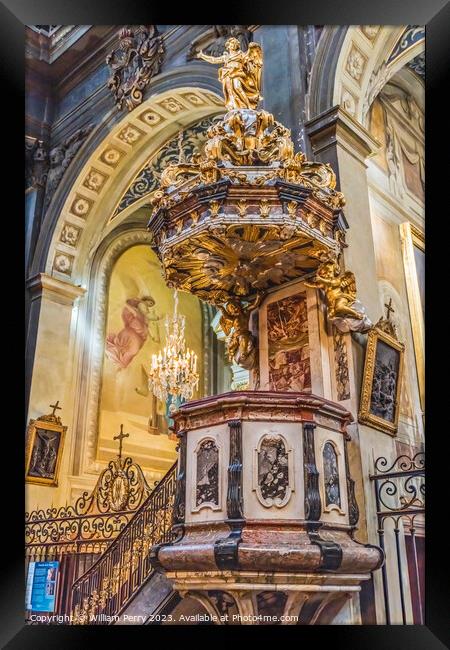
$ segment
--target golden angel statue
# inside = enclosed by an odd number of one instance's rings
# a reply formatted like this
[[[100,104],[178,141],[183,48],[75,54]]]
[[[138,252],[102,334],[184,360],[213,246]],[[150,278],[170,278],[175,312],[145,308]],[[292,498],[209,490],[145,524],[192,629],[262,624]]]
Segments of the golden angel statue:
[[[309,287],[323,289],[327,303],[327,316],[329,320],[340,318],[352,318],[360,320],[364,318],[364,314],[357,311],[353,308],[356,298],[356,287],[355,276],[350,270],[342,274],[338,263],[336,259],[328,259],[321,264],[316,273],[315,279],[309,282],[305,281],[304,284]]]
[[[262,59],[262,50],[259,44],[250,42],[247,52],[241,51],[239,40],[233,37],[226,41],[224,54],[218,57],[206,55],[200,50],[197,57],[212,64],[224,64],[219,70],[219,79],[222,83],[226,107],[230,110],[239,109],[256,109],[260,99]]]
[[[249,318],[251,311],[258,307],[263,297],[259,293],[253,301],[253,302],[244,307],[239,300],[232,300],[225,304],[221,305],[222,316],[219,323],[227,338],[227,348],[230,361],[234,361],[239,365],[247,369],[253,369],[257,364],[257,352],[256,339],[249,330]]]

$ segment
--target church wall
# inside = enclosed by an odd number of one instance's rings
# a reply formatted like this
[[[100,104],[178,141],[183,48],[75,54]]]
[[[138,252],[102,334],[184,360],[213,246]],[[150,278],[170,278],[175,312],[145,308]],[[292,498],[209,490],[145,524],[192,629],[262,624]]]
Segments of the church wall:
[[[166,405],[158,401],[154,414],[152,410],[152,397],[147,386],[148,380],[144,370],[150,367],[152,354],[158,354],[165,343],[165,315],[173,313],[173,291],[166,286],[162,277],[159,262],[148,246],[136,246],[127,250],[116,262],[110,280],[104,342],[105,346],[100,403],[99,422],[98,458],[104,462],[115,452],[115,444],[112,440],[112,434],[118,430],[120,424],[124,423],[124,431],[131,433],[126,449],[135,449],[133,456],[142,466],[164,474],[176,459],[175,448],[177,442],[167,439]],[[186,317],[186,346],[195,352],[199,360],[199,392],[203,386],[203,362],[202,317],[198,300],[189,294],[179,293],[179,313]],[[141,341],[130,339],[134,332],[124,327],[123,314],[132,315],[126,301],[149,295],[155,301],[155,305],[149,308],[147,325],[143,323],[143,328],[147,330],[147,337],[140,350],[135,350]],[[157,420],[149,422],[152,415]],[[194,398],[201,396],[198,391]],[[108,337],[112,341],[108,347]]]
[[[62,409],[59,414],[64,424],[71,422],[73,410],[73,393],[76,374],[76,358],[74,354],[74,338],[79,312],[77,302],[83,299],[84,290],[51,278],[44,275],[40,280],[42,287],[42,294],[38,334],[35,355],[36,361],[32,378],[31,392],[33,396],[28,415],[29,418],[36,418],[49,412],[49,400],[50,396],[59,401]],[[50,487],[27,484],[26,495],[26,506],[28,510],[63,505],[66,500],[68,478],[71,473],[71,448],[75,442],[73,431],[69,426],[65,438],[59,475],[59,483],[57,487]]]

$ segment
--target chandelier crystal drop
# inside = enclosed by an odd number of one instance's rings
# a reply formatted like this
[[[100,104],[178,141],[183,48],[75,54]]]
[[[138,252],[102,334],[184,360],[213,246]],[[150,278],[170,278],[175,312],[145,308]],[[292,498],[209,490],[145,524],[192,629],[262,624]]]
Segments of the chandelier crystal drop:
[[[197,354],[186,347],[185,334],[185,316],[178,314],[178,291],[174,292],[174,311],[172,316],[167,315],[165,320],[166,342],[164,349],[157,354],[153,354],[149,375],[149,388],[156,398],[166,403],[171,396],[171,402],[169,406],[169,412],[175,410],[174,398],[178,396],[185,400],[189,400],[198,386],[199,376],[197,369]]]

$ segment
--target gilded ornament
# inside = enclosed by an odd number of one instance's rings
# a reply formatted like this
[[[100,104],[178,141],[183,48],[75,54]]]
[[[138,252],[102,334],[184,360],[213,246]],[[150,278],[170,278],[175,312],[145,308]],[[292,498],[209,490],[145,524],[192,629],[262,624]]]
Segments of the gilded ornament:
[[[230,110],[237,109],[255,109],[260,99],[262,56],[261,47],[256,43],[250,43],[247,52],[242,52],[239,40],[233,37],[225,41],[225,53],[220,56],[210,56],[205,54],[200,50],[197,57],[210,63],[224,65],[219,70],[219,79],[222,83],[226,107]]]
[[[287,203],[286,206],[289,216],[294,217],[296,216],[297,206],[297,202],[295,201],[291,201]]]
[[[330,322],[334,321],[338,318],[362,321],[366,318],[364,314],[354,308],[356,300],[356,283],[354,274],[350,271],[342,273],[337,258],[333,257],[327,257],[321,264],[316,272],[315,279],[311,281],[305,281],[305,285],[312,288],[318,288],[323,290],[325,295],[327,308],[327,317]]]
[[[246,215],[247,207],[247,202],[245,199],[241,199],[236,203],[237,210],[240,216],[243,217]]]
[[[268,201],[269,200],[263,199],[260,203],[260,215],[265,218],[269,216],[270,210],[270,205]]]
[[[239,365],[247,369],[253,369],[257,364],[256,354],[257,350],[256,338],[249,330],[249,317],[251,312],[258,307],[261,301],[261,295],[258,295],[252,302],[244,306],[240,300],[232,300],[221,306],[222,315],[220,321],[220,325],[227,337],[227,348],[230,361],[234,361]]]
[[[261,88],[262,52],[258,44],[250,43],[247,48],[233,37],[225,42],[225,50],[219,57],[199,52],[199,59],[220,65],[219,76],[223,89],[227,113],[208,128],[206,141],[202,151],[166,166],[161,176],[160,187],[151,200],[155,216],[151,224],[155,234],[154,247],[162,263],[164,276],[168,285],[190,293],[221,308],[230,358],[246,368],[256,368],[257,342],[250,330],[248,320],[252,306],[272,287],[309,275],[320,266],[324,254],[337,255],[340,243],[335,240],[338,214],[345,202],[342,194],[336,190],[336,177],[330,165],[307,161],[304,152],[295,153],[289,129],[277,122],[271,113],[258,109]],[[343,291],[330,304],[338,315],[353,308],[351,298],[344,306]],[[188,213],[197,228],[179,231],[173,225]],[[305,208],[308,204],[308,228],[303,219],[297,219],[297,213]],[[312,232],[311,228],[319,227],[320,231]]]
[[[210,212],[212,217],[216,217],[218,215],[220,208],[220,204],[219,202],[214,200],[209,203]]]

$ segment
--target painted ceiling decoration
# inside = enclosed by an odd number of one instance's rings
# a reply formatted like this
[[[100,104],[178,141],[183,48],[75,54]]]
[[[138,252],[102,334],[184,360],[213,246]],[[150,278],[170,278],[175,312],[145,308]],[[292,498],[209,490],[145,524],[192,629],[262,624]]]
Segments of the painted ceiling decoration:
[[[399,39],[396,44],[388,60],[388,63],[392,63],[396,59],[408,49],[419,42],[425,38],[425,28],[422,26],[408,26]]]
[[[406,65],[414,72],[425,82],[425,54],[426,53],[422,52],[410,61]]]
[[[138,200],[154,191],[157,187],[163,171],[169,164],[179,162],[180,156],[185,160],[190,158],[195,152],[201,148],[206,139],[206,133],[209,127],[218,120],[221,116],[215,116],[204,119],[189,127],[171,140],[162,148],[158,155],[150,160],[134,179],[129,187],[122,197],[114,213],[113,218]]]

